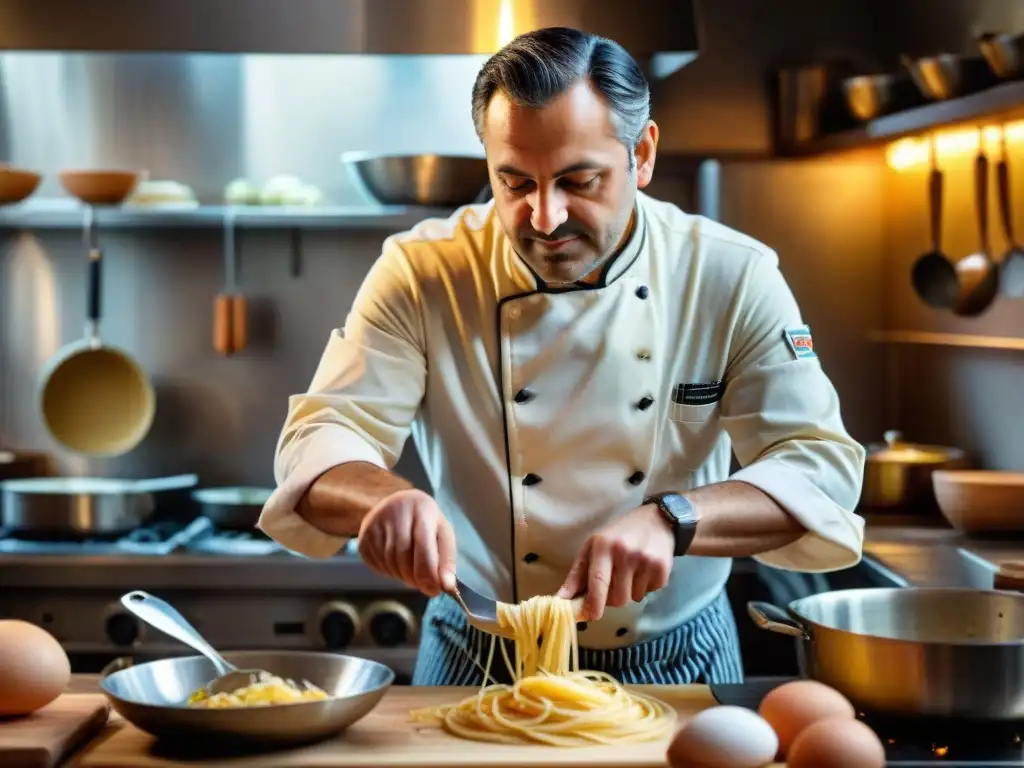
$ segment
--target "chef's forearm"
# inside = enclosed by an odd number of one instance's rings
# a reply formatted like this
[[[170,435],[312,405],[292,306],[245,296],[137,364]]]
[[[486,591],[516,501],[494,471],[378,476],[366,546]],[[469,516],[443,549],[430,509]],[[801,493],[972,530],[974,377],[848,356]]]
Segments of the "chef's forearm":
[[[319,476],[299,502],[296,510],[301,517],[318,529],[337,536],[357,536],[363,518],[379,501],[396,492],[413,488],[412,484],[400,476],[367,462],[349,462],[332,468]]]
[[[689,550],[690,554],[708,557],[747,557],[778,549],[795,541],[805,533],[806,529],[765,493],[757,487],[744,482],[730,480],[688,491],[685,495],[695,506],[700,518],[695,537]]]

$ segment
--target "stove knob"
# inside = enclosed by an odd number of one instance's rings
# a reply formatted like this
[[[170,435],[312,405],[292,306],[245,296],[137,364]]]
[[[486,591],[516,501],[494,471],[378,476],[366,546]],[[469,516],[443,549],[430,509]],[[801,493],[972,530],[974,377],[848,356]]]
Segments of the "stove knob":
[[[325,648],[334,650],[348,647],[359,630],[360,624],[359,616],[354,606],[348,603],[336,601],[323,605],[317,615],[317,622]]]
[[[388,600],[374,603],[367,608],[364,621],[369,628],[370,636],[377,645],[387,647],[401,646],[416,642],[418,633],[416,618],[406,606],[396,601]]]
[[[105,626],[106,634],[112,643],[119,646],[132,646],[140,639],[141,629],[138,621],[132,614],[119,610],[108,613]]]

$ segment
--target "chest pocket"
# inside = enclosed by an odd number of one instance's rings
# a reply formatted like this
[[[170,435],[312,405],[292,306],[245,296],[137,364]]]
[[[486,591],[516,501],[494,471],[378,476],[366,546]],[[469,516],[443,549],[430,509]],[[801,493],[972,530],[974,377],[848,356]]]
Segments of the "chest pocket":
[[[672,467],[690,472],[698,470],[708,458],[720,434],[720,402],[726,386],[723,381],[704,383],[678,384],[673,389],[669,411],[670,428],[673,442]]]

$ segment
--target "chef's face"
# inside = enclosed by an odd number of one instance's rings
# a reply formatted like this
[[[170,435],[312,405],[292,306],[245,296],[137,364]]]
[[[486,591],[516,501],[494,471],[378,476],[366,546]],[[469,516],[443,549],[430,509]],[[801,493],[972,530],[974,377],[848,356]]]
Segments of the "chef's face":
[[[629,236],[637,189],[646,187],[652,175],[658,135],[657,125],[649,121],[632,158],[617,136],[614,113],[586,81],[581,81],[543,108],[518,107],[500,90],[493,98],[484,117],[483,135],[497,215],[515,250],[547,284],[569,283],[595,276],[599,267],[614,255]]]

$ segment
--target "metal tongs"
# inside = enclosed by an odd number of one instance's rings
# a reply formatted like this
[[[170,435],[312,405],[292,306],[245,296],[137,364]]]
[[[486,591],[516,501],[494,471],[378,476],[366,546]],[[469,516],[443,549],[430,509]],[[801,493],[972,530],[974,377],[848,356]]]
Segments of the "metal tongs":
[[[514,639],[514,635],[509,631],[502,628],[499,624],[497,615],[498,601],[484,596],[472,589],[460,580],[456,578],[456,590],[452,595],[460,605],[466,614],[469,624],[479,630],[505,638]],[[584,598],[580,596],[572,600],[575,616],[579,616],[582,610]]]

